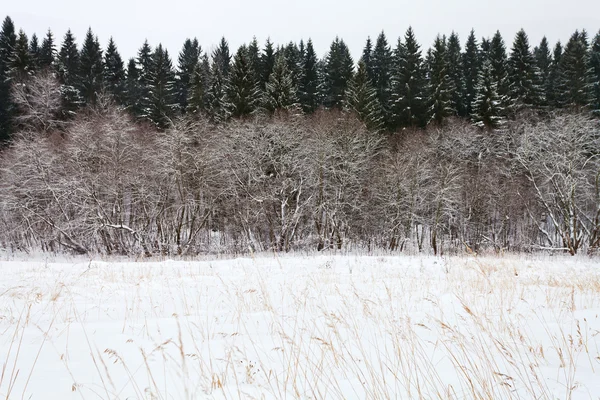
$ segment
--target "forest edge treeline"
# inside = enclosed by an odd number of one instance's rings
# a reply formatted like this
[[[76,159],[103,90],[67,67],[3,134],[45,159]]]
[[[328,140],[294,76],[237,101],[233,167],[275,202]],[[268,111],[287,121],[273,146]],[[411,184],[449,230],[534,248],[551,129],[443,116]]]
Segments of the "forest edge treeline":
[[[525,31],[518,31],[509,54],[500,33],[479,42],[471,31],[463,52],[458,35],[439,36],[424,56],[411,28],[393,50],[382,32],[373,46],[369,38],[357,66],[343,40],[335,38],[325,59],[318,60],[311,41],[276,46],[268,40],[262,51],[255,39],[231,55],[224,38],[209,57],[194,40],[186,40],[174,69],[168,53],[160,44],[153,49],[146,41],[126,68],[112,38],[104,52],[90,28],[80,51],[72,34],[68,31],[58,52],[50,30],[41,43],[16,29],[7,16],[0,31],[0,132],[7,144],[1,155],[1,246],[15,249],[71,250],[79,253],[136,254],[189,254],[232,251],[349,248],[450,252],[488,248],[497,251],[548,249],[577,253],[584,249],[592,254],[600,245],[600,135],[596,116],[600,107],[600,31],[590,43],[586,31],[575,31],[564,47],[559,42],[552,52],[546,38],[531,51]]]

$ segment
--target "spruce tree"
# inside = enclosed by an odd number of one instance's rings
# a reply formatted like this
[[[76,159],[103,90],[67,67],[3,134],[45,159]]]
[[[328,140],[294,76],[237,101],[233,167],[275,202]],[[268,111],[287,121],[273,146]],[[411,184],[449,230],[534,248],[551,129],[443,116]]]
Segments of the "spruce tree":
[[[486,59],[480,69],[476,92],[476,96],[472,105],[473,112],[472,117],[473,122],[478,126],[493,129],[500,127],[504,124],[505,120],[504,116],[506,113],[502,106],[502,102],[498,93],[497,82],[493,75],[493,68],[490,60]]]
[[[552,60],[549,68],[549,72],[545,89],[547,104],[551,107],[561,107],[563,103],[560,87],[561,74],[561,62],[563,50],[560,40],[555,46],[553,53]]]
[[[40,47],[38,38],[36,34],[34,33],[31,38],[29,46],[29,52],[31,60],[31,70],[36,72],[39,68],[40,52]]]
[[[372,42],[370,37],[368,37],[364,48],[362,54],[360,61],[362,61],[365,65],[366,70],[370,81],[373,82],[374,80],[373,64],[372,63],[373,49]]]
[[[318,62],[316,54],[314,50],[313,44],[311,39],[309,39],[306,45],[306,49],[302,65],[302,75],[300,79],[299,98],[302,108],[305,113],[313,113],[318,107],[318,81],[319,77],[318,72]]]
[[[218,123],[226,121],[230,116],[229,111],[231,107],[227,100],[225,76],[223,76],[222,65],[220,65],[220,60],[213,58],[211,69],[211,76],[209,89],[207,97],[208,101],[208,109],[207,107],[208,114],[213,122]]]
[[[248,46],[247,50],[248,54],[248,58],[250,63],[250,66],[255,76],[256,81],[260,82],[261,78],[261,61],[260,48],[256,37],[253,37],[253,39]]]
[[[223,36],[219,44],[212,54],[213,62],[216,62],[216,66],[219,68],[224,79],[228,78],[231,62],[231,57],[228,42]]]
[[[297,91],[299,82],[301,75],[301,68],[302,60],[300,50],[294,42],[290,42],[284,49],[284,55],[286,62],[287,68],[290,73],[292,78],[292,82]]]
[[[593,85],[592,88],[593,94],[592,109],[596,115],[600,115],[600,30],[595,36],[592,42],[590,53],[590,64],[592,75],[592,81]]]
[[[123,61],[119,53],[113,38],[111,36],[104,57],[104,66],[103,77],[104,85],[108,93],[112,94],[117,102],[121,104],[125,103],[126,78]]]
[[[404,42],[398,52],[400,56],[393,83],[393,92],[392,97],[395,126],[406,126],[424,127],[427,122],[427,98],[425,72],[420,47],[416,40],[413,30],[410,26],[405,36]]]
[[[141,118],[147,118],[150,112],[151,103],[150,90],[150,84],[154,61],[153,56],[153,52],[147,40],[138,51],[137,61],[136,59],[137,66],[138,86],[138,98],[132,99],[136,103],[131,105],[135,115]]]
[[[89,27],[84,41],[80,55],[79,72],[79,79],[78,86],[84,103],[89,104],[95,104],[97,97],[101,92],[103,87],[103,74],[104,70],[103,61],[103,54],[98,39]]]
[[[229,114],[234,117],[241,117],[253,113],[260,107],[261,97],[261,90],[259,84],[255,79],[254,72],[251,67],[246,46],[241,46],[235,54],[226,87],[227,101],[229,104]]]
[[[446,56],[447,60],[447,70],[451,90],[451,107],[455,115],[465,116],[467,111],[463,99],[464,87],[465,81],[461,60],[461,47],[459,38],[456,33],[452,32],[447,42]]]
[[[192,77],[191,84],[188,96],[188,107],[187,112],[194,114],[204,113],[208,108],[208,95],[210,84],[210,65],[207,54],[204,54],[195,69]]]
[[[462,93],[462,103],[464,104],[465,108],[462,116],[470,116],[472,113],[472,105],[475,98],[478,76],[480,67],[479,60],[479,51],[477,41],[474,31],[472,29],[465,45],[465,51],[462,56],[462,63],[464,78],[464,89]]]
[[[153,53],[152,66],[150,71],[149,90],[150,101],[149,108],[145,117],[152,121],[158,128],[163,129],[167,128],[171,123],[172,118],[175,114],[177,110],[175,79],[175,74],[173,70],[172,63],[167,50],[163,48],[160,43]]]
[[[342,39],[337,38],[332,42],[328,55],[326,56],[324,68],[324,84],[322,90],[323,102],[326,107],[330,108],[337,107],[341,107],[343,102],[345,93],[349,83],[353,75],[353,61],[348,48]]]
[[[265,99],[264,103],[266,109],[272,112],[281,109],[290,109],[294,107],[299,103],[296,95],[297,89],[294,83],[293,74],[289,69],[287,60],[284,54],[280,54],[277,58],[272,72],[268,82],[267,81],[265,92]]]
[[[387,127],[391,127],[392,123],[391,100],[391,94],[392,90],[391,86],[393,65],[393,55],[385,35],[382,31],[377,39],[375,47],[372,53],[371,63],[372,65],[372,83],[376,91],[379,102],[383,113],[384,123]]]
[[[31,73],[31,63],[32,65],[31,56],[29,50],[29,41],[27,36],[23,30],[20,30],[16,41],[13,54],[10,60],[10,73],[11,79],[17,82],[21,82],[27,78]]]
[[[80,70],[80,57],[75,38],[69,29],[65,35],[58,57],[57,63],[58,69],[58,75],[61,86],[61,91],[63,103],[63,112],[67,115],[72,115],[75,111],[82,103],[81,96],[77,87],[80,82],[79,76]]]
[[[128,61],[125,88],[126,86],[125,99],[125,103],[129,111],[135,116],[140,116],[142,113],[141,104],[139,100],[141,96],[140,81],[139,83],[140,75],[137,64],[136,59],[132,58]]]
[[[544,95],[536,105],[544,106],[548,105],[547,93],[546,92],[548,86],[548,82],[552,61],[552,57],[550,51],[549,44],[545,36],[544,36],[541,41],[539,46],[535,47],[534,52],[534,56],[536,63],[537,68],[539,72],[539,83],[542,91]]]
[[[55,62],[56,54],[56,50],[54,42],[54,36],[49,28],[45,37],[42,42],[42,45],[40,51],[39,63],[41,68],[50,68],[54,66]]]
[[[509,67],[510,95],[517,108],[521,107],[525,105],[531,106],[540,103],[543,96],[539,82],[539,71],[536,64],[536,61],[530,49],[528,37],[522,28],[516,35],[509,60]]]
[[[430,86],[429,115],[430,121],[439,125],[443,123],[446,118],[456,113],[452,106],[452,93],[456,92],[448,73],[447,54],[447,47],[446,38],[438,36],[435,41],[431,54],[430,79]]]
[[[6,17],[2,24],[2,28],[0,32],[0,146],[9,140],[11,132],[12,120],[14,109],[10,93],[10,68],[11,70],[10,60],[12,60],[17,40],[14,23],[10,17]]]
[[[490,59],[492,78],[496,85],[496,89],[503,109],[508,112],[512,105],[510,86],[509,67],[509,61],[507,56],[505,43],[499,31],[497,31],[489,43],[488,50],[482,54],[482,62],[484,62],[486,57]]]
[[[260,59],[260,84],[262,89],[264,89],[273,69],[275,62],[275,51],[272,43],[268,37],[263,50]]]
[[[561,75],[559,81],[559,95],[566,106],[575,107],[577,108],[590,106],[592,102],[592,72],[589,66],[589,59],[587,35],[585,31],[580,32],[576,31],[571,37],[564,49],[564,52],[561,58]]]
[[[194,40],[188,39],[185,40],[183,47],[179,55],[178,62],[178,67],[176,76],[177,80],[177,100],[181,112],[185,112],[187,108],[189,94],[192,78],[199,61],[201,51],[197,38],[192,39]]]
[[[358,68],[347,89],[345,96],[344,108],[355,113],[360,120],[366,125],[367,129],[377,132],[384,129],[384,124],[382,108],[377,97],[377,92],[373,86],[369,77],[366,65],[362,59],[358,62]]]

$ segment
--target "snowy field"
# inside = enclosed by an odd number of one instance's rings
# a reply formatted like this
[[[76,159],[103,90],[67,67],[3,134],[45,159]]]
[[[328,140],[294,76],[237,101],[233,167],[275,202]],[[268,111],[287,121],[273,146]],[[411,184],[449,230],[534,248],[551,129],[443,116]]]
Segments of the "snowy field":
[[[26,399],[474,399],[600,399],[600,262],[594,259],[557,256],[481,258],[318,256],[263,256],[233,260],[137,262],[43,259],[32,261],[6,255],[0,256],[0,399]]]

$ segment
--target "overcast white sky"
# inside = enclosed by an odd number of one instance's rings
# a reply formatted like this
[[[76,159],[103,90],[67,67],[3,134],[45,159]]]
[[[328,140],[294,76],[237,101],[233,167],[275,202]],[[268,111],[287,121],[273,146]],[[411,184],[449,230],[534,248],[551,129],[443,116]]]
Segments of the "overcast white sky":
[[[167,1],[147,0],[105,0],[92,2],[83,0],[25,0],[21,1],[5,1],[0,10],[12,17],[18,27],[23,28],[29,36],[34,32],[43,37],[47,29],[51,28],[59,42],[68,28],[72,29],[80,46],[86,30],[90,25],[104,47],[112,35],[123,57],[128,58],[134,56],[146,37],[153,46],[161,41],[175,59],[186,37],[197,37],[204,50],[211,49],[223,35],[228,39],[232,53],[240,44],[250,41],[254,34],[262,45],[268,36],[276,43],[312,38],[319,56],[323,56],[336,35],[344,39],[349,46],[355,59],[359,57],[368,35],[374,39],[383,29],[393,47],[397,39],[411,24],[422,47],[429,47],[438,33],[448,34],[453,30],[459,33],[462,45],[471,28],[475,29],[478,39],[500,30],[509,48],[516,33],[522,26],[529,35],[533,47],[545,34],[553,45],[557,40],[566,41],[575,29],[587,29],[591,38],[600,28],[600,0],[509,0],[497,1],[475,0],[428,0],[424,1],[376,0],[304,0],[300,2],[281,0],[171,0]]]

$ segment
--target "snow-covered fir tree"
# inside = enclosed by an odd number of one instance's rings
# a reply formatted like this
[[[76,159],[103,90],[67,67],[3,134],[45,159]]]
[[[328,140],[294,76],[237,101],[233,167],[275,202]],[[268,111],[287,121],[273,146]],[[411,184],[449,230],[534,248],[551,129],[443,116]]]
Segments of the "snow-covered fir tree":
[[[13,81],[17,83],[24,80],[32,73],[31,68],[32,61],[31,60],[31,56],[29,50],[29,41],[27,36],[23,30],[20,30],[17,37],[12,56],[9,62],[10,64],[10,76]]]
[[[425,71],[420,46],[416,40],[413,29],[409,27],[405,35],[404,43],[398,43],[402,46],[396,50],[399,58],[393,78],[392,95],[394,127],[405,126],[424,127],[427,122],[427,97]]]
[[[54,37],[52,32],[49,28],[42,42],[40,52],[39,63],[41,68],[47,68],[52,67],[55,63],[56,55],[57,53],[54,41]]]
[[[199,62],[194,71],[190,84],[190,88],[188,92],[187,107],[187,112],[193,114],[205,113],[208,108],[208,96],[210,85],[211,72],[210,71],[210,63],[207,54],[203,54]]]
[[[31,60],[31,64],[30,67],[31,71],[37,71],[39,68],[40,50],[40,46],[38,38],[36,34],[34,33],[31,38],[30,40],[29,47],[29,52]]]
[[[13,54],[17,39],[14,23],[10,17],[6,17],[3,22],[0,32],[0,145],[10,139],[13,111],[14,113],[14,106],[11,98],[10,77],[10,61],[13,57]]]
[[[368,71],[366,65],[362,59],[358,62],[358,68],[347,89],[344,104],[345,109],[355,113],[360,120],[364,122],[368,129],[375,132],[382,131],[385,127],[382,108],[379,102],[376,89],[374,88],[368,75]]]
[[[95,104],[98,94],[102,91],[103,83],[103,54],[97,37],[95,37],[90,27],[87,32],[80,55],[78,83],[78,87],[84,103],[89,104]]]
[[[372,84],[376,91],[383,115],[385,127],[392,127],[392,106],[391,102],[392,84],[393,58],[393,54],[384,32],[381,32],[376,40],[376,44],[373,50],[371,59],[372,69]]]
[[[486,57],[490,60],[492,71],[492,78],[496,84],[498,94],[503,109],[508,113],[512,106],[512,100],[510,92],[510,87],[509,66],[505,43],[501,34],[498,30],[489,42],[489,45],[486,45],[487,49],[482,51],[481,63],[485,62]]]
[[[324,106],[328,108],[341,107],[343,102],[344,96],[349,83],[352,78],[354,69],[354,63],[347,46],[342,39],[336,38],[332,43],[328,54],[325,59],[323,74],[323,86],[321,91],[323,99]]]
[[[207,97],[208,101],[207,113],[212,121],[216,123],[220,123],[229,119],[230,115],[229,110],[232,108],[228,102],[228,97],[226,93],[226,81],[222,69],[221,61],[213,57],[211,68],[211,76],[209,89]]]
[[[126,101],[125,96],[127,88],[126,85],[126,77],[124,67],[124,63],[112,37],[111,36],[104,57],[104,69],[103,73],[104,75],[103,80],[106,91],[112,95],[118,104],[124,104]]]
[[[561,73],[561,62],[563,50],[561,43],[558,41],[554,48],[546,85],[545,87],[546,99],[547,104],[551,107],[561,107],[563,103],[560,87]]]
[[[269,80],[266,85],[264,97],[264,105],[266,109],[272,112],[282,109],[290,109],[298,106],[298,99],[296,95],[297,89],[294,83],[293,74],[288,68],[287,60],[284,54],[280,54],[277,58]]]
[[[188,99],[193,75],[198,64],[201,52],[201,48],[196,38],[192,39],[187,38],[185,41],[178,58],[178,65],[176,75],[176,95],[179,106],[179,110],[182,114],[186,112],[188,105]]]
[[[595,36],[592,42],[590,53],[590,62],[592,81],[592,85],[593,99],[591,108],[596,115],[600,115],[600,30]]]
[[[259,83],[256,81],[254,72],[251,67],[246,46],[241,46],[235,54],[226,86],[227,101],[229,105],[229,114],[234,117],[239,117],[251,114],[257,110],[261,104],[262,95]]]
[[[63,112],[68,115],[72,115],[75,111],[83,102],[79,91],[77,87],[80,83],[79,75],[80,71],[80,57],[75,38],[69,29],[65,36],[58,55],[57,66],[58,64],[58,76],[61,83],[61,93],[63,101]]]
[[[464,80],[463,68],[461,64],[461,47],[458,35],[453,31],[448,39],[446,51],[447,72],[452,90],[451,97],[451,107],[453,111],[453,114],[462,116],[466,115],[466,108],[464,102]]]
[[[480,67],[479,56],[479,49],[474,30],[471,30],[465,45],[465,51],[462,55],[462,66],[464,77],[464,88],[462,94],[462,101],[465,107],[463,116],[469,116],[472,114],[472,110],[471,106],[475,98],[478,76]]]
[[[151,68],[149,76],[149,93],[150,103],[145,117],[151,121],[158,127],[162,129],[166,128],[171,125],[172,119],[176,112],[178,107],[176,96],[175,77],[175,73],[172,66],[172,62],[167,51],[160,43],[153,53]]]
[[[530,49],[528,37],[525,31],[522,28],[516,35],[511,51],[508,65],[509,65],[510,96],[517,109],[524,106],[531,106],[536,104],[540,104],[544,96],[540,84],[540,73],[537,67],[536,61]]]
[[[313,113],[318,107],[318,61],[311,38],[309,39],[306,45],[306,49],[302,63],[302,76],[300,77],[299,94],[299,98],[302,109],[306,113]]]
[[[503,108],[502,102],[498,93],[497,82],[494,78],[491,60],[488,59],[484,61],[479,73],[478,82],[476,88],[476,96],[472,105],[473,112],[472,119],[475,124],[480,127],[485,127],[493,129],[500,127],[504,124],[506,111]]]
[[[583,31],[576,31],[571,37],[565,46],[561,59],[559,85],[559,95],[562,101],[565,106],[578,108],[591,106],[592,100],[592,71],[590,67],[589,60],[587,32]]]
[[[546,37],[544,36],[541,41],[539,46],[535,47],[533,52],[537,68],[539,72],[539,83],[541,90],[544,95],[538,100],[540,100],[536,105],[543,106],[547,106],[548,104],[546,89],[548,86],[548,80],[550,72],[550,68],[552,63],[552,56],[550,50],[548,41]]]
[[[430,79],[430,87],[429,91],[430,95],[429,115],[430,121],[439,125],[443,123],[444,119],[455,114],[455,110],[452,103],[452,95],[456,90],[448,73],[447,52],[447,45],[446,38],[438,36],[434,43],[431,54]]]

